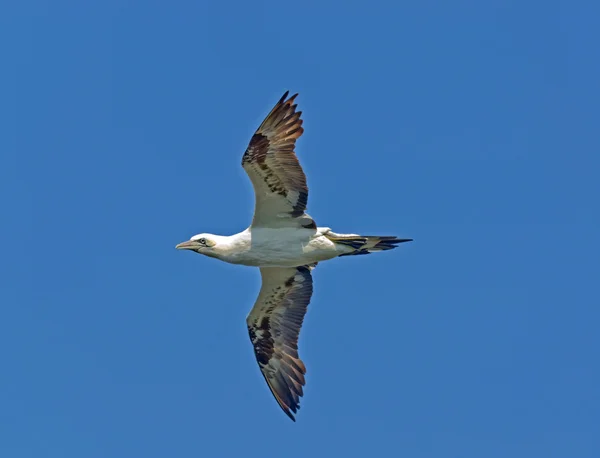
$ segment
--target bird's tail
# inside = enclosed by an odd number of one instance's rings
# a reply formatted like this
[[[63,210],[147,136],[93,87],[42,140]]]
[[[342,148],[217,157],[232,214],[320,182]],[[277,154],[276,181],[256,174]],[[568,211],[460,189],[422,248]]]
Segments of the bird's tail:
[[[337,234],[330,231],[325,235],[333,242],[352,248],[352,251],[342,253],[340,256],[369,254],[370,253],[388,250],[395,248],[401,243],[412,241],[413,239],[398,238],[394,236],[364,236],[353,234]]]

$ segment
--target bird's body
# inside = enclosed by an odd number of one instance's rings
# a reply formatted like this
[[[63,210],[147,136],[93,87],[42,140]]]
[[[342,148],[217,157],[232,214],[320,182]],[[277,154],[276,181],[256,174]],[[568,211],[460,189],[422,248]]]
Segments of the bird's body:
[[[355,234],[336,234],[327,227],[318,227],[315,222],[306,212],[308,193],[305,175],[294,152],[295,142],[303,133],[301,114],[294,103],[296,95],[287,99],[287,92],[275,106],[254,134],[242,159],[242,165],[253,183],[256,201],[254,217],[251,226],[239,233],[229,236],[199,234],[178,245],[177,249],[186,249],[230,263],[261,268],[262,285],[259,295],[247,319],[248,330],[260,369],[271,391],[282,409],[292,420],[299,407],[299,400],[303,393],[306,369],[297,352],[298,335],[313,291],[311,274],[317,263],[342,256],[367,254],[392,249],[400,243],[410,241],[392,236],[366,236]]]
[[[331,232],[330,228],[320,227],[316,229],[296,228],[250,228],[229,237],[219,236],[217,244],[209,256],[214,257],[228,263],[257,267],[294,267],[308,265],[327,260],[346,254],[352,253],[355,249],[347,245],[333,241],[328,236]]]

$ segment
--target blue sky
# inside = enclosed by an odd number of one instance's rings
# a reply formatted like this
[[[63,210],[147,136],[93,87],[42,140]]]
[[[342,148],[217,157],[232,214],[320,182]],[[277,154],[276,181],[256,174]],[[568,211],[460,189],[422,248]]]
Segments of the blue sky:
[[[331,457],[597,457],[600,453],[599,282],[599,142],[600,62],[597,57],[599,7],[594,2],[472,1],[444,2],[153,2],[111,0],[102,2],[7,2],[0,8],[0,188],[3,208],[0,306],[0,456],[13,458],[198,457]],[[416,240],[391,252],[324,262],[314,273],[315,291],[300,339],[300,352],[308,368],[306,392],[296,424],[288,420],[271,397],[256,364],[244,322],[260,288],[258,271],[175,250],[174,245],[199,232],[234,234],[248,225],[253,211],[252,188],[239,162],[250,136],[277,99],[287,90],[298,93],[306,130],[297,147],[310,186],[309,211],[318,224],[342,232],[394,234]]]

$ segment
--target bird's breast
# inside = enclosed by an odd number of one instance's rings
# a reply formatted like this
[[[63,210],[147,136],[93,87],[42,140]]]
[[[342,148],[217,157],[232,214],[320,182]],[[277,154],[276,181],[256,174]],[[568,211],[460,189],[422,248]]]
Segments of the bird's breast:
[[[252,236],[244,250],[234,253],[226,261],[238,264],[262,267],[292,267],[309,264],[338,256],[333,246],[325,237],[315,236],[314,231],[281,229],[252,230]]]

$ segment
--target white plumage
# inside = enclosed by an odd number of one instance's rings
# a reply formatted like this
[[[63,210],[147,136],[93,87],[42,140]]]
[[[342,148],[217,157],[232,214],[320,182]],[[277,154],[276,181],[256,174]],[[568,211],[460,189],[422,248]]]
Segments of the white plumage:
[[[189,250],[233,264],[260,267],[262,286],[255,304],[247,318],[249,334],[260,369],[275,398],[285,413],[294,421],[305,382],[305,367],[298,355],[298,336],[312,293],[312,271],[317,263],[341,256],[366,254],[395,248],[397,244],[412,240],[386,236],[363,236],[355,234],[337,234],[325,227],[318,227],[306,211],[308,192],[305,175],[294,152],[295,142],[303,133],[301,114],[294,103],[297,94],[289,98],[287,91],[256,131],[242,159],[242,165],[252,181],[256,198],[254,218],[250,227],[240,233],[230,236],[198,234],[175,248]]]

